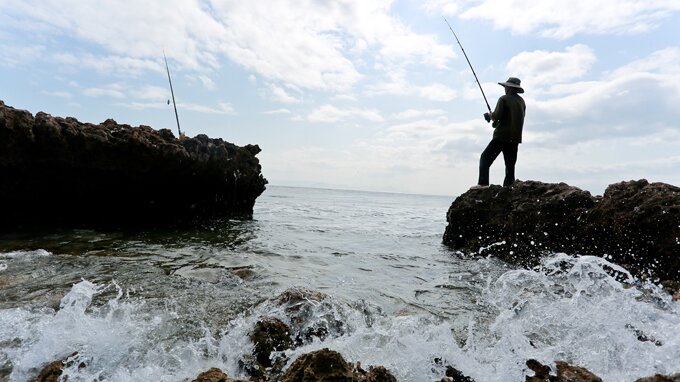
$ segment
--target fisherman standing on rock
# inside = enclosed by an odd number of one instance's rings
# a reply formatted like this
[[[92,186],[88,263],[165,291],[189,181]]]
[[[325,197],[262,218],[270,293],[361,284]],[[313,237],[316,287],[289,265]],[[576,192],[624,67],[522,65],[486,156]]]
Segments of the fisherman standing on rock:
[[[499,82],[505,89],[505,95],[500,97],[493,112],[485,113],[484,116],[487,122],[493,121],[494,133],[491,141],[481,155],[479,166],[479,175],[478,184],[471,189],[485,188],[489,186],[489,168],[502,151],[505,164],[505,175],[503,186],[508,188],[515,182],[515,166],[517,158],[518,146],[522,141],[522,132],[526,108],[524,100],[519,94],[524,92],[519,78],[511,77],[505,82]]]

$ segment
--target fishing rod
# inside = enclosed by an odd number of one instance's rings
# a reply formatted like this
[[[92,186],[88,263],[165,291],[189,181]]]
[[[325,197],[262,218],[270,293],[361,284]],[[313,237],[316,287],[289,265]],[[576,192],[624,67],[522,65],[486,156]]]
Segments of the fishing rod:
[[[167,73],[170,86],[171,93],[174,109],[178,130],[179,138],[181,139],[183,134],[181,132],[177,109],[175,101],[174,93],[171,80],[168,64],[165,52],[163,52],[164,56],[165,64]]]
[[[465,51],[457,36],[449,23],[445,17],[443,16],[446,23],[453,34],[465,57],[473,74],[485,101],[489,114],[485,114],[484,116],[487,122],[490,122],[490,116],[492,113],[490,106],[481,85],[475,72]]]

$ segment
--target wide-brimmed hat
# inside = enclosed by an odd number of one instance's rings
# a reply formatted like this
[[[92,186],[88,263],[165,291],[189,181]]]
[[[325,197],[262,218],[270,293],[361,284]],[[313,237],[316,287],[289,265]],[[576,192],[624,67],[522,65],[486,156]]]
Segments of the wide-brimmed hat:
[[[520,86],[521,82],[521,80],[515,77],[509,77],[509,79],[505,82],[500,82],[497,84],[504,86],[510,87],[518,89],[518,93],[523,93],[524,89]]]

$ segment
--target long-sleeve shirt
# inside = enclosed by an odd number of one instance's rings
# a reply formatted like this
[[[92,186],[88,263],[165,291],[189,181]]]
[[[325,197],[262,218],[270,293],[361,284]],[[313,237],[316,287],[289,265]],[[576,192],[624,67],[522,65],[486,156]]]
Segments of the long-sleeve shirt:
[[[517,94],[507,94],[500,97],[498,101],[495,109],[492,114],[492,119],[500,122],[495,129],[493,136],[494,139],[506,142],[518,143],[522,143],[522,132],[526,108],[523,98]]]

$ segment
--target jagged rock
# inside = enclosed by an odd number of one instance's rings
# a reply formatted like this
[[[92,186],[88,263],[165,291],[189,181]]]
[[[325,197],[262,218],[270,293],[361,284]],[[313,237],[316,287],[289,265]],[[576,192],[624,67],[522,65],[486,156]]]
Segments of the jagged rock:
[[[485,189],[469,190],[455,199],[447,214],[448,223],[443,242],[454,249],[485,255],[494,255],[506,261],[527,266],[535,265],[544,254],[552,252],[565,252],[570,254],[604,256],[638,274],[651,274],[661,279],[680,280],[680,188],[662,183],[650,183],[644,180],[610,184],[602,197],[593,197],[590,193],[563,183],[551,184],[533,181],[517,181],[511,189],[493,185]]]
[[[445,374],[446,377],[441,380],[441,382],[475,382],[475,380],[465,375],[461,372],[455,368],[451,366],[447,366]]]
[[[661,375],[659,374],[654,375],[656,376],[641,378],[636,380],[635,382],[680,382],[680,373],[679,373],[668,376]]]
[[[221,370],[217,368],[212,368],[198,375],[198,377],[191,382],[246,382],[242,380],[236,380],[229,378],[227,374],[226,374]]]
[[[571,365],[565,362],[560,361],[556,361],[557,377],[553,382],[602,382],[602,379],[598,377],[588,370],[584,368]]]
[[[255,326],[254,330],[250,334],[250,339],[255,345],[253,354],[258,362],[262,367],[267,368],[272,366],[272,362],[270,358],[272,352],[286,350],[291,348],[293,344],[289,327],[279,319],[270,317],[258,321]]]
[[[313,382],[317,381],[350,382],[396,382],[396,378],[384,367],[379,367],[371,368],[368,373],[358,368],[353,367],[352,363],[347,363],[341,355],[337,352],[325,348],[320,350],[302,355],[291,365],[282,378],[280,382]]]
[[[57,382],[62,373],[63,373],[64,363],[62,360],[58,360],[51,363],[44,367],[36,378],[34,382]]]
[[[665,280],[660,283],[664,290],[668,292],[668,293],[672,295],[672,300],[675,301],[680,300],[680,281],[674,280]]]
[[[74,365],[77,360],[78,353],[74,351],[70,356],[63,360],[58,360],[51,363],[44,367],[36,378],[34,382],[57,382],[62,374],[64,367],[70,367]],[[86,363],[82,361],[78,363],[78,368],[86,367]]]
[[[602,382],[602,379],[598,377],[586,369],[581,367],[574,366],[562,361],[556,361],[557,376],[552,376],[549,374],[551,370],[549,366],[542,364],[536,360],[531,359],[526,362],[527,367],[536,373],[534,376],[527,376],[525,379],[526,382]]]
[[[383,366],[373,367],[369,368],[369,372],[365,375],[363,381],[368,382],[397,382],[396,378]]]
[[[300,346],[311,342],[315,339],[323,340],[327,338],[331,333],[335,335],[341,335],[345,332],[344,323],[330,314],[327,314],[313,322],[310,319],[315,316],[315,308],[320,305],[326,303],[328,296],[320,292],[309,290],[302,288],[291,288],[280,294],[276,299],[277,304],[283,307],[291,323],[296,346]]]
[[[179,140],[167,129],[155,130],[147,126],[131,127],[110,119],[98,125],[80,122],[73,118],[54,117],[42,112],[32,115],[28,111],[15,109],[0,102],[0,196],[4,206],[0,219],[0,229],[17,229],[36,226],[105,226],[138,223],[164,223],[200,217],[223,216],[251,216],[255,200],[265,189],[266,180],[261,176],[261,167],[255,155],[261,150],[255,145],[240,147],[219,139],[211,139],[204,135]]]

